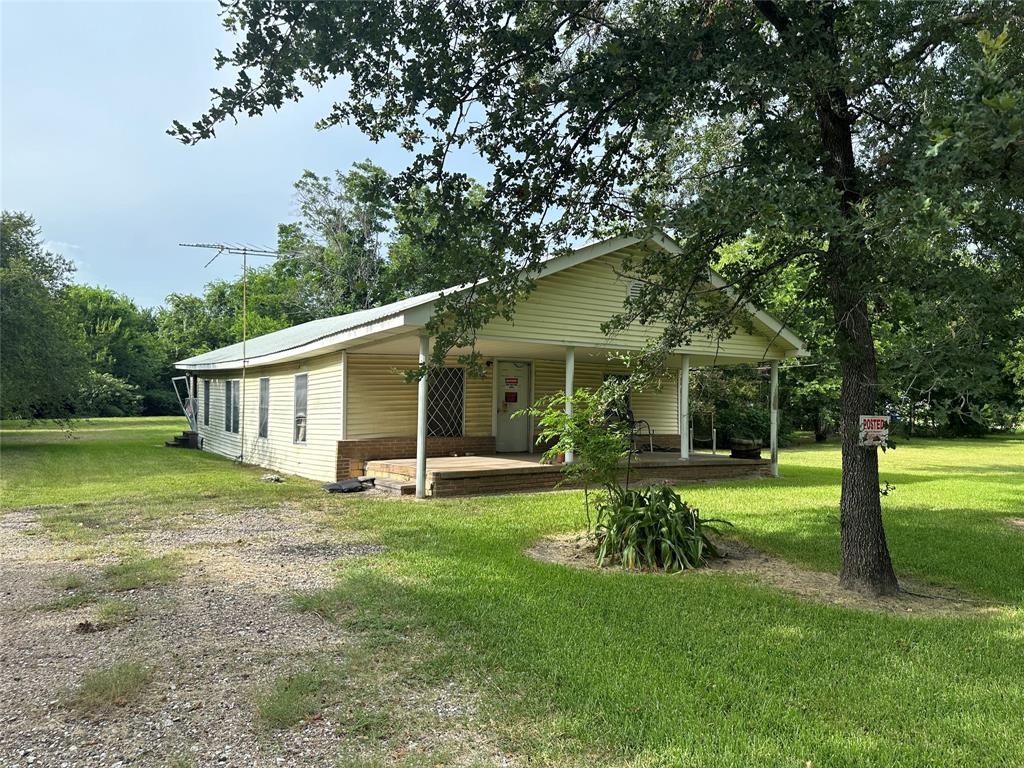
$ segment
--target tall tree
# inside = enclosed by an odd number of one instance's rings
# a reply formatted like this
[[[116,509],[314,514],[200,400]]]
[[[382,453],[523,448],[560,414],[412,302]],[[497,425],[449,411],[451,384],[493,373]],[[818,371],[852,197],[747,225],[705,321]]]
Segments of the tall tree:
[[[65,289],[64,295],[70,317],[76,325],[85,341],[91,369],[100,374],[107,374],[138,389],[143,398],[137,405],[141,410],[133,410],[134,405],[126,403],[124,413],[129,414],[140,412],[149,415],[171,413],[178,408],[169,381],[171,373],[167,351],[158,334],[154,312],[139,307],[128,297],[103,287],[74,285]]]
[[[485,257],[465,273],[471,279],[489,278],[467,306],[436,319],[436,355],[473,340],[475,328],[496,311],[508,311],[542,254],[598,227],[629,229],[666,222],[681,234],[683,254],[652,253],[632,265],[646,287],[610,328],[661,317],[670,325],[653,354],[677,347],[697,332],[729,333],[742,301],[756,297],[790,264],[807,266],[806,297],[828,303],[841,372],[842,486],[840,516],[843,586],[886,594],[898,589],[882,525],[876,450],[857,446],[857,417],[877,408],[878,380],[873,328],[874,309],[893,288],[914,291],[916,275],[938,267],[933,256],[962,246],[991,261],[1019,258],[1022,163],[1021,76],[1024,56],[1006,56],[1007,37],[976,38],[981,31],[1021,31],[1020,6],[1014,1],[906,3],[732,1],[630,0],[619,2],[528,3],[500,0],[477,3],[297,3],[275,0],[227,2],[224,24],[239,37],[232,51],[216,55],[217,66],[236,69],[236,84],[216,90],[211,109],[189,127],[176,122],[171,132],[187,143],[211,137],[220,121],[275,109],[338,76],[347,79],[350,89],[319,125],[353,122],[373,138],[394,133],[416,155],[398,185],[424,194],[440,216],[438,231],[463,225],[470,182],[445,164],[451,154],[470,147],[493,167],[485,198]],[[747,235],[758,244],[731,268],[732,293],[714,302],[705,277],[720,247]],[[429,258],[454,262],[462,257],[440,237]],[[663,203],[666,188],[677,191],[670,204]]]
[[[279,249],[288,255],[273,266],[277,273],[294,279],[296,311],[310,319],[365,309],[390,299],[382,278],[386,263],[385,239],[392,217],[392,205],[388,193],[390,177],[381,167],[366,161],[355,164],[348,172],[337,171],[333,177],[319,176],[308,169],[294,185],[300,215],[299,222],[279,227]]]
[[[67,314],[62,295],[74,270],[73,264],[67,259],[44,249],[41,233],[33,218],[25,213],[4,211],[0,217],[0,294],[3,300],[0,315],[0,412],[4,418],[68,418],[73,415],[77,396],[88,370],[80,337]]]

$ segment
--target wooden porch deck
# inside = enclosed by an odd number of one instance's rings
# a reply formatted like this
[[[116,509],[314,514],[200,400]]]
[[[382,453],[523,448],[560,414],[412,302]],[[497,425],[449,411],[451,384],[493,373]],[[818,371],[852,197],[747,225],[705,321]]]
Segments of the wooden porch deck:
[[[426,482],[428,495],[443,497],[553,490],[562,478],[561,465],[543,465],[539,454],[475,455],[432,457],[426,459]],[[666,481],[677,484],[763,477],[770,477],[770,462],[766,459],[734,459],[725,454],[695,453],[686,461],[674,453],[644,453],[634,458],[630,477],[635,480]],[[366,475],[397,483],[403,494],[414,493],[416,458],[396,458],[366,461]]]

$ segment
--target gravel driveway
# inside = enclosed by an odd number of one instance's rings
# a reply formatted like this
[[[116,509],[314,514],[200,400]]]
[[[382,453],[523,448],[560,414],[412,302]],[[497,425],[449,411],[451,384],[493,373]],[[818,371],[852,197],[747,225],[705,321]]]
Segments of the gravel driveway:
[[[74,574],[93,579],[104,562],[69,562],[70,545],[55,544],[38,532],[37,513],[32,510],[9,511],[0,521],[0,766],[300,766],[331,765],[338,752],[338,735],[328,718],[312,719],[282,732],[268,733],[254,723],[252,697],[254,688],[302,666],[314,655],[320,662],[343,658],[352,639],[314,614],[296,612],[290,605],[288,592],[330,585],[332,562],[375,553],[380,547],[325,540],[324,531],[287,507],[272,510],[253,509],[237,514],[200,514],[189,528],[144,533],[134,541],[151,553],[182,552],[186,565],[183,576],[172,583],[117,595],[138,608],[136,617],[101,631],[83,631],[79,624],[89,619],[94,609],[89,606],[57,611],[37,608],[55,598],[54,578]],[[65,705],[65,697],[86,671],[124,660],[141,662],[155,672],[141,699],[100,719],[81,714]]]

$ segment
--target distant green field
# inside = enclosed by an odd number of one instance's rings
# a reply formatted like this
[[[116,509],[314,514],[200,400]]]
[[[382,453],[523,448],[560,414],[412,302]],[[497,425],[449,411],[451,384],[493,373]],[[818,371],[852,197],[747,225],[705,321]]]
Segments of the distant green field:
[[[193,505],[215,497],[230,506],[238,504],[250,506],[307,493],[316,485],[302,481],[278,486],[259,482],[260,469],[240,466],[209,453],[166,448],[163,442],[188,427],[183,417],[152,417],[144,418],[99,418],[76,422],[70,433],[51,423],[0,422],[0,489],[3,505],[9,507],[139,500],[151,503]]]
[[[182,508],[231,509],[283,501],[328,507],[330,526],[385,544],[386,554],[340,566],[336,587],[301,597],[300,604],[365,635],[389,656],[415,660],[415,673],[427,681],[457,678],[480,693],[483,718],[509,751],[536,765],[701,766],[1020,766],[1024,764],[1024,534],[1006,520],[1024,517],[1024,439],[1018,436],[966,441],[913,441],[881,456],[882,478],[897,487],[883,502],[891,551],[898,573],[1007,604],[992,616],[955,618],[904,617],[813,603],[735,576],[665,576],[586,572],[534,561],[522,553],[539,536],[582,526],[581,497],[577,492],[417,502],[325,497],[315,483],[292,480],[279,486],[258,482],[259,471],[208,455],[159,447],[181,425],[179,420],[95,420],[69,441],[56,430],[3,427],[3,506],[66,505],[47,508],[52,536],[76,537],[70,514],[91,515],[95,544],[135,523],[156,525]],[[838,448],[807,446],[782,452],[782,478],[686,488],[684,496],[711,516],[732,519],[740,538],[815,569],[838,570]]]

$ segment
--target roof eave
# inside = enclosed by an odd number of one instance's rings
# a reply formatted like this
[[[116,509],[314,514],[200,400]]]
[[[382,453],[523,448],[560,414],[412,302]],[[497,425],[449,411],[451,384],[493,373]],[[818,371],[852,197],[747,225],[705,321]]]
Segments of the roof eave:
[[[331,334],[311,342],[288,349],[264,355],[244,358],[245,367],[263,366],[288,362],[343,348],[356,341],[364,342],[375,336],[387,337],[416,326],[407,322],[406,313],[401,313],[337,333]],[[243,358],[209,363],[190,363],[186,360],[175,363],[175,368],[188,371],[204,371],[237,370],[243,366]]]

